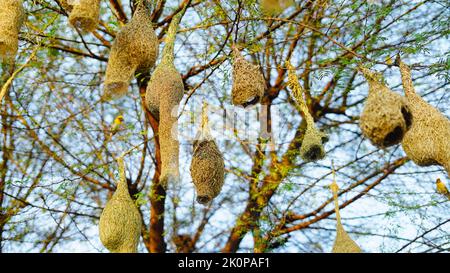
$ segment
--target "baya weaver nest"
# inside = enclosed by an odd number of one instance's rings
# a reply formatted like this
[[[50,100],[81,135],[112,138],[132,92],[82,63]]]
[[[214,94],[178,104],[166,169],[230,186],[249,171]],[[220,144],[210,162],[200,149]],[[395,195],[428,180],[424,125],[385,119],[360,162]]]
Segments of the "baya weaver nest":
[[[300,150],[300,154],[303,160],[308,161],[316,161],[322,159],[325,155],[325,151],[323,145],[328,140],[328,136],[323,132],[317,129],[314,123],[314,119],[310,113],[305,100],[303,96],[303,89],[300,84],[294,68],[288,60],[286,65],[288,70],[288,85],[291,90],[294,97],[300,109],[303,114],[306,121],[306,131],[302,143]]]
[[[439,110],[430,105],[415,92],[409,67],[398,58],[401,75],[406,98],[413,117],[411,128],[406,133],[403,139],[402,144],[404,151],[411,160],[420,166],[440,165],[444,167],[450,176],[450,120],[443,115]]]
[[[143,2],[140,2],[129,23],[123,27],[117,35],[111,49],[106,70],[104,86],[104,99],[108,100],[119,98],[126,94],[129,85],[135,73],[147,73],[153,67],[158,56],[158,40],[152,26],[152,22],[150,16],[150,12]]]
[[[22,25],[25,18],[25,13],[22,4],[22,0],[1,0],[0,3],[0,59],[3,59],[5,61],[10,61],[14,59],[17,53],[18,49],[18,39],[19,31]]]
[[[245,107],[253,105],[261,101],[261,100],[264,95],[265,87],[265,82],[264,77],[260,70],[259,66],[256,66],[247,61],[240,53],[236,46],[233,46],[233,69],[232,76],[233,74],[232,93],[232,101],[233,105],[241,106]]]
[[[63,1],[62,4],[66,6],[69,10],[71,9],[69,17],[69,21],[72,26],[78,28],[84,32],[90,32],[94,31],[99,23],[100,11],[100,4],[101,0],[78,0],[76,1]]]
[[[101,242],[110,252],[129,253],[133,253],[137,252],[137,248],[140,236],[142,221],[139,211],[129,193],[125,173],[125,168],[123,159],[121,156],[118,160],[120,178],[118,182],[116,190],[112,197],[107,203],[101,215],[99,225],[99,231]]]
[[[364,67],[360,66],[359,68],[367,80],[369,85],[369,93],[360,118],[360,127],[364,136],[368,138],[376,147],[385,148],[400,143],[404,135],[411,125],[412,119],[411,113],[406,101],[403,97],[390,90],[383,82],[382,76]]]
[[[159,133],[162,165],[160,178],[161,184],[165,189],[171,183],[179,180],[179,144],[177,136],[178,116],[177,118],[179,104],[184,94],[184,86],[181,75],[177,70],[174,64],[174,45],[178,26],[187,7],[186,5],[172,20],[167,33],[161,61],[154,70],[147,87],[145,100],[147,108],[154,117],[159,120]]]
[[[338,191],[339,189],[335,179],[334,180],[330,187],[333,193],[334,202],[335,206],[335,210],[337,222],[336,227],[336,236],[332,250],[333,253],[361,253],[362,251],[360,247],[354,242],[344,229],[342,225],[341,220],[339,209],[338,198]],[[334,170],[333,173],[334,176]]]
[[[197,202],[201,204],[207,204],[219,194],[224,183],[224,160],[222,155],[209,131],[207,111],[207,105],[204,104],[201,124],[195,140],[193,144],[193,156],[190,168],[191,175],[197,194]]]

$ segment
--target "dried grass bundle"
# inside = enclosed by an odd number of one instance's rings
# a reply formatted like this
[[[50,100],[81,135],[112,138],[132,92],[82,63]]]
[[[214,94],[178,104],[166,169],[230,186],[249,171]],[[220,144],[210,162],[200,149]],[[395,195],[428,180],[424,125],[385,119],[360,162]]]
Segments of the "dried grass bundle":
[[[194,152],[190,168],[191,175],[197,194],[197,202],[201,204],[207,204],[219,194],[224,183],[224,160],[222,155],[210,133],[209,129],[207,111],[207,105],[204,103],[202,114],[202,120],[200,128],[197,134],[196,139],[193,144],[193,148]]]
[[[127,93],[130,82],[136,73],[147,73],[153,67],[158,56],[158,51],[159,43],[151,23],[150,13],[144,3],[139,3],[131,21],[119,31],[112,46],[106,71],[104,86],[104,99],[108,100],[120,98]]]
[[[94,31],[99,23],[100,11],[100,4],[101,0],[78,0],[76,1],[71,1],[72,5],[72,9],[69,16],[69,21],[71,25],[79,29],[84,32],[90,32]],[[66,1],[68,6],[70,7],[69,1]]]
[[[233,55],[234,59],[233,66],[232,103],[235,105],[245,107],[259,103],[264,95],[265,88],[266,86],[264,77],[260,70],[259,66],[256,66],[247,61],[241,54],[237,47],[233,46]]]
[[[364,67],[360,66],[359,68],[367,80],[369,85],[369,93],[362,113],[360,119],[360,127],[364,136],[371,140],[374,145],[381,148],[385,148],[400,143],[404,135],[411,125],[412,121],[412,115],[405,99],[398,94],[390,90],[383,82],[382,76]]]
[[[295,72],[295,68],[288,61],[286,65],[288,70],[288,87],[292,90],[293,96],[297,102],[300,109],[303,114],[306,121],[306,126],[307,126],[300,150],[300,154],[303,160],[308,161],[316,161],[321,159],[325,157],[325,152],[323,144],[328,141],[328,136],[316,128],[313,117],[310,113],[305,100],[303,96],[303,89],[300,84],[297,76]]]
[[[0,3],[0,58],[6,61],[10,61],[14,59],[17,53],[18,49],[18,39],[19,31],[22,25],[25,18],[25,14],[22,3],[22,0],[1,0]]]
[[[112,197],[107,203],[101,215],[99,225],[99,233],[102,244],[110,251],[114,253],[133,253],[137,252],[137,248],[140,236],[142,225],[142,220],[139,211],[129,193],[125,175],[125,168],[123,159],[121,156],[118,161],[120,176],[116,190]]]
[[[444,167],[450,176],[450,120],[443,115],[439,110],[429,104],[416,93],[413,84],[410,70],[408,66],[398,59],[402,80],[406,98],[413,117],[413,121],[410,130],[407,131],[403,139],[402,144],[404,150],[408,157],[418,165],[421,166],[440,165]]]
[[[162,59],[151,76],[146,92],[146,106],[155,118],[159,120],[159,132],[161,151],[161,158],[162,164],[160,180],[163,187],[166,188],[168,184],[173,183],[179,180],[179,144],[177,135],[178,113],[178,106],[184,94],[184,86],[181,75],[177,70],[174,64],[174,45],[179,24],[187,6],[186,6],[178,14],[174,16],[168,30],[163,51]]]
[[[263,13],[270,15],[275,15],[283,12],[285,9],[294,4],[294,0],[261,0],[261,8]]]
[[[342,225],[341,220],[339,209],[338,198],[338,191],[339,189],[335,179],[334,180],[330,187],[333,193],[337,223],[336,228],[336,236],[332,250],[333,253],[361,253],[362,251],[360,247],[354,242],[344,229]],[[333,173],[334,176],[334,170]]]

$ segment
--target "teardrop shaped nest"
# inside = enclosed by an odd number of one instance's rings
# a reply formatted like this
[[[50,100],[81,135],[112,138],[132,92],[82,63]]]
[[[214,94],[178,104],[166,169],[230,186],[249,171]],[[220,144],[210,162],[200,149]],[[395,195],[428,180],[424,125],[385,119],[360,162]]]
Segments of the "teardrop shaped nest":
[[[324,158],[326,154],[325,152],[324,145],[328,140],[328,135],[323,132],[319,131],[315,126],[307,126],[307,128],[302,143],[300,150],[300,155],[304,161],[309,162],[314,162]]]
[[[176,183],[179,179],[179,153],[178,130],[178,110],[179,104],[184,94],[184,84],[181,76],[174,64],[174,47],[177,31],[182,17],[187,7],[187,4],[182,10],[173,17],[168,29],[164,48],[161,61],[156,68],[151,77],[146,90],[145,103],[147,108],[150,112],[159,122],[159,131],[158,131],[160,143],[162,167],[161,168],[160,182],[163,188],[167,188],[169,184]]]
[[[332,250],[333,253],[359,253],[363,252],[359,246],[356,243],[348,234],[344,229],[342,224],[341,219],[338,200],[338,192],[339,188],[336,182],[334,167],[333,170],[333,182],[330,186],[331,190],[332,190],[335,208],[336,220],[336,235]]]
[[[299,80],[297,76],[294,68],[289,61],[285,64],[288,70],[288,86],[292,91],[292,95],[296,101],[298,106],[303,114],[304,118],[306,122],[306,129],[305,134],[303,138],[300,150],[300,155],[304,161],[309,162],[313,162],[324,158],[326,154],[325,152],[324,145],[328,140],[327,134],[317,129],[315,125],[313,117],[310,112],[305,100],[304,95],[304,90],[300,84]]]
[[[409,107],[404,97],[390,90],[383,82],[382,76],[364,67],[359,67],[360,70],[368,81],[369,87],[369,94],[365,103],[363,111],[360,118],[360,127],[364,136],[370,140],[374,145],[380,148],[386,148],[401,142],[405,134],[409,129],[412,123],[413,118]]]
[[[265,84],[265,80],[259,66],[254,65],[247,61],[241,54],[238,49],[234,45],[233,50],[234,59],[233,62],[233,68],[232,101],[233,105],[245,107],[253,105],[259,103],[263,97],[266,85]]]
[[[190,169],[192,180],[196,190],[197,196],[197,202],[201,204],[206,204],[210,202],[220,193],[224,183],[224,176],[225,170],[224,160],[222,154],[218,148],[210,132],[208,117],[208,106],[205,102],[202,109],[202,116],[201,123],[194,142],[193,143],[193,157],[191,163]]]
[[[439,110],[429,104],[419,95],[415,91],[412,81],[411,73],[409,67],[401,61],[399,61],[400,70],[402,77],[402,81],[407,101],[413,117],[413,121],[411,127],[406,133],[403,139],[402,144],[404,150],[408,157],[419,166],[442,165],[450,176],[450,120],[443,115]]]
[[[207,204],[220,194],[224,181],[224,159],[214,140],[199,140],[193,144],[194,152],[190,168],[191,175],[197,194],[197,202],[201,204]]]
[[[348,234],[343,228],[342,224],[338,222],[337,227],[337,231],[336,236],[332,250],[333,253],[362,253],[361,249]]]
[[[149,73],[150,69],[153,67],[158,56],[159,44],[158,40],[153,28],[149,10],[143,4],[139,4],[132,18],[120,31],[117,35],[111,49],[105,76],[104,89],[104,99],[108,100],[120,98],[127,93],[130,82],[136,73]]]
[[[123,162],[119,163],[120,179],[118,183],[117,188],[111,199],[107,203],[101,214],[99,224],[99,229],[100,239],[102,243],[110,252],[127,253],[133,253],[137,252],[137,248],[139,241],[142,225],[142,219],[139,211],[129,193],[125,176],[125,172]]]
[[[22,4],[22,0],[1,0],[0,3],[0,59],[9,62],[15,59],[18,50],[19,32],[25,18],[25,12]]]
[[[77,1],[72,1],[72,9],[69,15],[69,21],[72,26],[77,28],[84,32],[90,32],[94,31],[97,27],[99,23],[100,11],[100,6],[101,0],[79,0]],[[66,6],[70,8],[70,4],[67,0]]]

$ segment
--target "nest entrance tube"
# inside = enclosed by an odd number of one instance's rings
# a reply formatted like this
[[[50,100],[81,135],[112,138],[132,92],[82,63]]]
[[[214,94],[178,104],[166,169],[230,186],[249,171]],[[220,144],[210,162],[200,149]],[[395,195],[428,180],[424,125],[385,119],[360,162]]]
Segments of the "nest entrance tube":
[[[330,187],[332,191],[333,195],[337,223],[336,226],[336,236],[332,250],[333,253],[359,253],[363,252],[359,246],[354,242],[344,229],[341,222],[341,218],[339,209],[338,198],[338,192],[339,188],[336,182],[334,167],[333,170],[333,181]]]
[[[374,145],[380,148],[386,148],[401,142],[405,134],[409,129],[412,123],[412,116],[410,108],[404,98],[398,94],[390,90],[383,82],[382,76],[360,65],[359,69],[367,80],[369,85],[369,93],[360,118],[360,127],[364,136],[368,138]]]
[[[0,3],[0,59],[6,62],[10,62],[15,59],[18,50],[19,32],[25,18],[25,14],[22,3],[22,0],[1,0]]]
[[[179,170],[179,152],[178,129],[178,110],[179,104],[184,94],[184,84],[181,76],[174,64],[174,45],[179,24],[187,8],[186,4],[183,9],[172,18],[166,37],[161,61],[152,74],[146,91],[145,100],[146,107],[150,112],[159,122],[159,129],[158,133],[160,138],[161,159],[162,163],[160,179],[162,187],[166,189],[169,184],[178,182],[180,177]]]
[[[129,193],[125,173],[125,167],[122,156],[117,159],[118,163],[120,176],[116,190],[112,197],[107,203],[100,217],[99,228],[100,239],[102,243],[110,252],[125,253],[133,253],[137,252],[137,248],[140,236],[142,225],[142,220],[139,211]]]
[[[288,85],[292,92],[293,96],[297,103],[300,109],[303,114],[306,121],[306,129],[305,133],[300,150],[300,154],[303,160],[308,161],[316,161],[325,158],[325,150],[323,144],[328,141],[328,136],[316,128],[313,117],[310,113],[305,100],[303,96],[304,91],[300,84],[294,68],[289,61],[285,64],[288,70]]]
[[[126,94],[130,83],[136,72],[144,74],[148,73],[154,65],[158,55],[158,40],[152,26],[152,22],[150,16],[150,12],[144,4],[140,1],[132,18],[120,31],[117,35],[111,49],[105,75],[103,100],[109,100],[118,99]]]
[[[233,68],[232,101],[233,105],[245,107],[251,106],[256,104],[260,102],[264,95],[265,87],[265,80],[263,75],[260,70],[259,66],[256,66],[247,61],[242,55],[236,46],[233,46]]]
[[[448,175],[450,175],[450,120],[443,115],[439,110],[429,104],[419,95],[415,91],[412,80],[410,68],[398,58],[398,62],[400,69],[405,96],[413,117],[411,128],[406,132],[402,142],[402,147],[409,158],[419,166],[442,165],[446,170]]]
[[[194,184],[197,194],[197,202],[204,205],[205,205],[213,200],[220,193],[224,183],[224,159],[213,138],[210,133],[207,110],[207,105],[205,102],[202,109],[202,118],[199,130],[197,134],[196,139],[193,144],[193,157],[191,163],[190,170],[193,184]]]
[[[79,29],[84,32],[90,32],[94,31],[99,23],[100,11],[100,0],[79,0],[75,1],[65,1],[67,7],[73,6],[69,16],[69,21],[71,25]]]

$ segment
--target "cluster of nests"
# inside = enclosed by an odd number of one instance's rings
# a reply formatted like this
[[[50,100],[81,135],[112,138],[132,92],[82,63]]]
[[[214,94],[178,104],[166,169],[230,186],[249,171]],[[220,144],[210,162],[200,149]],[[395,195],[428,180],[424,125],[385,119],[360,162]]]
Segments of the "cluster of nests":
[[[405,93],[404,97],[395,93],[386,86],[381,75],[364,67],[359,67],[359,69],[368,81],[369,87],[369,94],[360,118],[360,125],[363,135],[371,141],[376,146],[380,148],[384,148],[401,143],[404,150],[408,157],[419,166],[442,165],[450,175],[450,120],[443,115],[440,111],[430,105],[415,92],[412,81],[410,68],[397,57],[397,62],[400,69],[403,87]]]
[[[0,3],[0,60],[3,60],[4,62],[8,62],[12,61],[15,57],[18,50],[19,32],[25,18],[25,14],[23,6],[22,0],[1,0]]]
[[[0,3],[0,59],[7,62],[10,62],[15,59],[18,49],[19,32],[25,18],[25,14],[22,0],[2,0]],[[60,0],[61,7],[70,12],[69,19],[70,24],[83,32],[91,32],[95,30],[99,22],[100,12],[100,4],[101,0]]]
[[[358,67],[369,83],[369,94],[359,121],[363,135],[378,147],[384,148],[401,143],[407,155],[419,166],[442,165],[450,174],[450,121],[435,108],[428,104],[414,91],[409,68],[398,58],[405,94],[404,98],[389,89],[384,83],[381,75],[362,66]],[[179,180],[179,143],[177,137],[177,119],[178,107],[184,93],[183,79],[174,64],[174,46],[177,29],[186,7],[173,18],[168,30],[161,60],[152,73],[146,91],[145,104],[150,113],[158,120],[160,125],[158,134],[160,138],[162,167],[160,181],[164,188]],[[125,95],[134,76],[142,75],[147,76],[158,58],[159,43],[153,28],[149,8],[146,2],[140,0],[132,18],[117,35],[111,49],[105,75],[103,99],[107,100],[119,98]],[[103,244],[112,252],[136,252],[142,223],[141,216],[129,193],[125,175],[123,159],[119,159],[120,178],[116,191],[103,210],[100,220],[100,237]],[[193,144],[193,156],[190,168],[191,175],[197,194],[197,202],[207,204],[219,194],[224,183],[224,159],[209,131],[207,107],[203,106],[201,127]],[[252,64],[244,58],[237,47],[233,45],[233,80],[231,93],[233,105],[247,107],[261,102],[266,88],[265,80],[260,67]],[[324,144],[328,139],[326,134],[317,129],[304,97],[304,93],[293,66],[287,61],[288,77],[288,85],[306,123],[306,127],[300,150],[301,157],[306,161],[317,161],[325,156]],[[18,48],[18,35],[25,17],[21,0],[0,0],[0,58],[6,60],[14,59]],[[70,24],[83,32],[93,32],[99,23],[100,11],[100,0],[60,0],[61,6],[68,11]],[[337,236],[332,252],[362,252],[344,230],[341,223],[337,201],[337,186],[334,187],[337,221]],[[262,0],[262,9],[272,14],[280,12],[292,4],[292,0]]]

